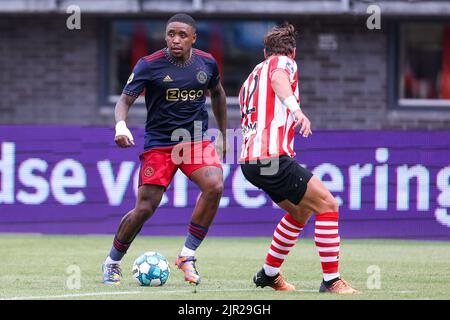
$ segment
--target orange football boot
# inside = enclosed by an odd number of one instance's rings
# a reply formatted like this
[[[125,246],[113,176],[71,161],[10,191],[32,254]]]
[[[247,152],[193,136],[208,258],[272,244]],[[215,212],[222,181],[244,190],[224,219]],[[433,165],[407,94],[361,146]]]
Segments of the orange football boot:
[[[319,292],[324,293],[345,294],[360,294],[361,292],[353,288],[342,278],[340,278],[329,286],[329,287],[326,286],[324,282],[322,282],[320,287]]]
[[[200,276],[196,269],[195,262],[196,262],[196,258],[192,256],[179,256],[176,260],[175,265],[184,272],[184,277],[185,281],[193,284],[198,285],[200,282]]]
[[[277,291],[295,291],[295,286],[285,281],[285,280],[281,272],[279,273],[275,276],[271,277],[266,275],[263,268],[261,270],[257,272],[253,278],[253,282],[257,285],[255,286],[263,288],[267,286],[268,286],[272,288]]]

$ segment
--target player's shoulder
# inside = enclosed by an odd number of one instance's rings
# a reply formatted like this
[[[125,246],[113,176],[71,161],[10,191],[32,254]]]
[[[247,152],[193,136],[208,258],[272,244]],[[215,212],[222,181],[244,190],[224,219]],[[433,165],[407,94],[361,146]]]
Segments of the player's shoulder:
[[[278,55],[280,56],[276,56],[278,63],[278,64],[285,65],[291,65],[295,66],[297,65],[295,60],[288,56],[284,55]]]
[[[149,55],[143,57],[140,59],[144,62],[149,63],[157,61],[165,57],[165,53],[164,49],[161,49]]]
[[[281,55],[276,57],[277,59],[277,67],[280,68],[286,69],[288,70],[290,74],[294,74],[297,70],[298,69],[296,61],[290,57],[285,55]]]
[[[254,67],[254,71],[255,70],[263,68],[266,63],[266,61],[263,61],[259,63]]]
[[[265,66],[266,62],[267,61],[262,61],[253,68],[252,73],[256,73]]]
[[[193,52],[198,56],[203,59],[208,60],[214,62],[215,62],[215,59],[212,54],[209,53],[196,48],[193,48]]]

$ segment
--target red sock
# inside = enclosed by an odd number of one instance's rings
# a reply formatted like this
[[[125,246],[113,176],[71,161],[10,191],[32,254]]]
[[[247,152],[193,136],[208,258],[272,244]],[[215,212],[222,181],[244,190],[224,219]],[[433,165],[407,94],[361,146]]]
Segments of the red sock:
[[[268,253],[266,257],[264,268],[267,274],[270,276],[276,275],[279,271],[280,267],[286,258],[291,249],[295,244],[300,233],[303,229],[304,225],[298,223],[287,213],[282,219],[277,226],[274,233],[272,242]]]
[[[338,212],[328,212],[324,213],[316,214],[315,233],[315,243],[318,250],[323,271],[323,277],[326,282],[340,276],[338,271],[339,267],[339,258],[340,238],[338,232]]]

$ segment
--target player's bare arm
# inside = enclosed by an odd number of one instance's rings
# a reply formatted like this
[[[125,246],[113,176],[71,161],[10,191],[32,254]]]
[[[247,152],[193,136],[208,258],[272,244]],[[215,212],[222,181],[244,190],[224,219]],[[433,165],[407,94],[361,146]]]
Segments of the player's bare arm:
[[[115,138],[115,142],[119,147],[124,148],[130,147],[135,145],[133,137],[130,131],[127,127],[125,122],[128,116],[128,113],[130,108],[136,99],[136,97],[124,94],[121,95],[115,107],[116,132]]]
[[[284,102],[290,110],[294,112],[294,116],[296,120],[294,127],[295,129],[301,126],[300,130],[300,134],[305,138],[312,134],[310,120],[304,114],[299,107],[297,102],[293,95],[288,76],[285,71],[281,70],[275,70],[271,78],[271,82],[273,90],[280,100]]]
[[[217,86],[209,90],[211,97],[211,104],[214,115],[219,129],[222,134],[223,139],[222,146],[216,144],[217,149],[220,157],[225,158],[226,154],[226,137],[227,119],[226,96],[225,91],[220,82],[219,82]]]

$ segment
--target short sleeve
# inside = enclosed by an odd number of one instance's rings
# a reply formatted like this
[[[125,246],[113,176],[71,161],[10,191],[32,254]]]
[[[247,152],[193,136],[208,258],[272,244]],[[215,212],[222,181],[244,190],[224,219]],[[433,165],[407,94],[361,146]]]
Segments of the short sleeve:
[[[272,71],[270,75],[271,78],[274,71],[278,70],[282,70],[286,72],[289,77],[291,83],[295,82],[297,70],[297,66],[296,62],[292,59],[286,56],[280,56],[278,57],[277,58],[276,64],[272,70]]]
[[[208,89],[210,89],[214,88],[219,84],[220,80],[220,76],[218,66],[216,61],[214,60],[212,64],[211,65],[212,71],[212,75],[210,80],[208,84]]]
[[[136,64],[123,90],[123,93],[130,96],[137,97],[141,94],[145,87],[146,83],[149,79],[149,74],[147,64],[145,60],[141,58]]]

